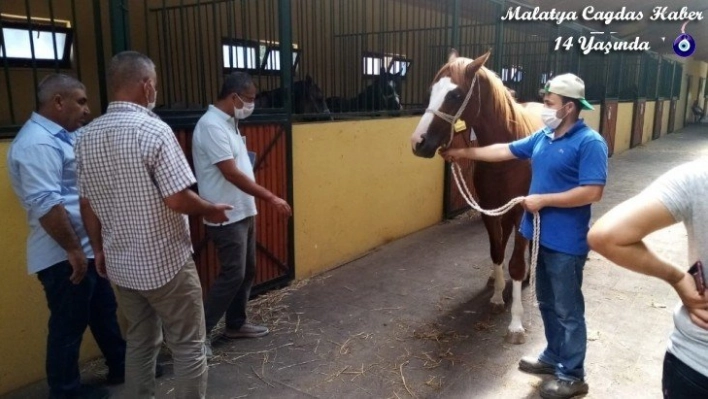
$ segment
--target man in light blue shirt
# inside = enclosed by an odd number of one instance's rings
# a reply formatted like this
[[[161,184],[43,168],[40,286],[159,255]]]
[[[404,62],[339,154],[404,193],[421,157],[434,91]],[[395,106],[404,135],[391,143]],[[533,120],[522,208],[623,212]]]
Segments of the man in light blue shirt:
[[[47,346],[46,369],[51,398],[104,398],[110,395],[104,388],[81,385],[78,362],[81,340],[86,327],[90,326],[93,334],[106,359],[109,370],[108,382],[119,383],[124,379],[125,346],[116,317],[117,306],[110,282],[97,274],[94,262],[94,255],[80,215],[74,147],[77,130],[84,124],[89,111],[84,85],[68,75],[51,74],[43,79],[38,88],[38,109],[24,125],[10,147],[7,160],[13,189],[27,213],[30,232],[27,244],[28,274],[36,274],[44,287],[50,311]]]

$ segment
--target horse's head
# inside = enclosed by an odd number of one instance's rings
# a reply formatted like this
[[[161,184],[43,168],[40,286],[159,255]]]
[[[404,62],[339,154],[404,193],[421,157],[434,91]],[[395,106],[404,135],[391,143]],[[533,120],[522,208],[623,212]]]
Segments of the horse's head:
[[[402,80],[401,70],[397,74],[392,74],[388,72],[382,67],[380,73],[378,76],[375,85],[382,99],[383,110],[401,110],[402,108],[400,101],[400,97],[398,93],[398,89]]]
[[[429,103],[427,108],[411,138],[413,152],[416,156],[432,158],[439,147],[446,147],[451,143],[455,130],[467,131],[458,120],[462,121],[468,119],[464,125],[471,126],[468,118],[462,118],[465,109],[479,110],[481,98],[484,98],[478,73],[489,57],[489,52],[474,60],[457,56],[457,52],[453,50],[446,64],[438,72],[431,86]],[[454,129],[456,122],[458,128]]]
[[[293,83],[293,99],[295,107],[295,113],[304,114],[330,114],[323,92],[317,84],[313,80],[311,76],[307,75],[304,80]]]

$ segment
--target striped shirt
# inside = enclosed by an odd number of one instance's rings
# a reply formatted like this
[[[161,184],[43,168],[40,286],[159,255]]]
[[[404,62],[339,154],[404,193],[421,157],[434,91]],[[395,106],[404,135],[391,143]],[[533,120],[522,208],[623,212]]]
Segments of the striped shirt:
[[[105,115],[96,119],[86,127],[76,146],[77,169],[80,196],[88,199],[102,226],[103,245],[108,276],[117,286],[137,290],[149,290],[162,287],[174,277],[191,255],[192,250],[187,217],[168,208],[163,199],[181,191],[196,183],[194,176],[172,130],[152,112],[141,106],[127,102],[111,102]]]

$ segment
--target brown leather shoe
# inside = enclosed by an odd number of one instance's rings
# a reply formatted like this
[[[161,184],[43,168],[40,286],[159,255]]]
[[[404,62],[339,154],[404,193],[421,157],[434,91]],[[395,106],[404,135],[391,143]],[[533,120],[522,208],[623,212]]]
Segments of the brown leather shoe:
[[[589,390],[588,384],[584,380],[571,381],[557,378],[545,382],[541,387],[540,396],[545,399],[568,399],[587,394]]]
[[[529,373],[533,374],[542,375],[555,375],[555,366],[541,361],[536,358],[527,356],[522,358],[519,362],[519,370]]]

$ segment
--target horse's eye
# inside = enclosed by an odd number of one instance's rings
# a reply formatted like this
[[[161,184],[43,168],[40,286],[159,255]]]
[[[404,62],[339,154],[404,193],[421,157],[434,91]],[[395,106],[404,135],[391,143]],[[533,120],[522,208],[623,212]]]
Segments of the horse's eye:
[[[453,101],[453,100],[456,101],[461,99],[461,94],[459,91],[455,90],[456,91],[449,92],[446,96],[448,100]]]

